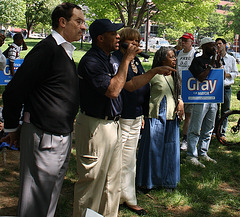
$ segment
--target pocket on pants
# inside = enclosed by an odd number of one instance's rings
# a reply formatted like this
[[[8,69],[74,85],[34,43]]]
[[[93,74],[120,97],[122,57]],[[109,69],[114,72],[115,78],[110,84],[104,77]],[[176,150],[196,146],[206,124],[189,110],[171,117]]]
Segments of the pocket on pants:
[[[40,140],[39,147],[40,150],[50,149],[53,147],[52,143],[53,145],[52,140],[52,135],[50,134],[43,133]]]

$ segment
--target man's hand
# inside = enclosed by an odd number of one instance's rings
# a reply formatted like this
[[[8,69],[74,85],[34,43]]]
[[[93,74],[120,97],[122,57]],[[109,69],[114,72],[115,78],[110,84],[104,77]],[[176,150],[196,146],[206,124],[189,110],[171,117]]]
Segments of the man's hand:
[[[136,55],[142,52],[142,51],[143,50],[138,47],[132,44],[129,44],[124,56],[130,61],[134,59]]]
[[[157,74],[161,74],[166,76],[171,75],[172,71],[176,72],[176,69],[172,68],[168,66],[161,66],[154,68],[154,71],[155,69]]]
[[[20,148],[20,132],[19,128],[16,132],[12,132],[8,133],[8,135],[4,137],[0,140],[0,142],[5,142],[9,144],[10,146],[10,147],[14,145],[16,148]]]

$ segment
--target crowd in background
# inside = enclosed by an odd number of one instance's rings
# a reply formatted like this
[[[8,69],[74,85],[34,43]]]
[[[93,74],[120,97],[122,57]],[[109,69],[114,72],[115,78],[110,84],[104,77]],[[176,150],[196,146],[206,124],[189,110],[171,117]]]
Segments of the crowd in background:
[[[139,32],[120,23],[114,23],[107,19],[97,19],[90,25],[89,30],[92,41],[92,48],[81,58],[77,70],[72,55],[75,49],[71,42],[80,40],[86,28],[84,14],[79,6],[69,3],[63,3],[55,8],[52,14],[52,34],[39,42],[28,54],[15,74],[13,64],[22,49],[26,51],[27,47],[21,34],[15,34],[13,43],[4,53],[0,52],[0,71],[6,67],[6,58],[10,59],[10,70],[13,77],[3,93],[3,107],[4,131],[9,134],[1,140],[21,148],[20,193],[18,211],[19,216],[54,216],[62,184],[68,165],[72,141],[73,123],[77,114],[75,130],[77,169],[79,177],[74,189],[74,201],[73,216],[83,216],[89,208],[104,216],[114,217],[118,215],[118,206],[123,204],[138,215],[146,215],[148,211],[137,205],[136,187],[144,192],[156,188],[163,188],[172,192],[180,181],[180,151],[187,151],[186,162],[205,168],[204,161],[218,163],[207,154],[211,139],[214,135],[214,127],[219,118],[219,105],[215,103],[183,103],[181,89],[184,70],[190,70],[194,78],[201,82],[205,80],[213,68],[222,68],[224,73],[224,102],[221,106],[221,116],[230,109],[231,95],[231,87],[238,72],[235,58],[227,53],[225,40],[221,38],[214,40],[208,37],[202,39],[200,45],[203,54],[199,54],[193,49],[194,38],[191,33],[186,33],[181,36],[176,47],[162,47],[155,53],[152,68],[146,73],[137,55],[142,53],[140,46],[141,37]],[[183,119],[183,138],[180,139],[179,123]],[[222,137],[225,136],[227,121],[223,125]],[[5,36],[0,34],[0,47],[4,42]],[[19,125],[19,118],[22,117],[23,124]],[[142,131],[141,141],[138,139]]]

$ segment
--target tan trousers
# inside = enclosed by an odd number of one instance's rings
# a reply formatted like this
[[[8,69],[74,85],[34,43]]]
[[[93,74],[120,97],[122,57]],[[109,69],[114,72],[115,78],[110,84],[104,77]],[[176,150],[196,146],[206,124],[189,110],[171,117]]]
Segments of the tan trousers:
[[[120,188],[121,152],[121,130],[118,122],[104,120],[90,117],[80,113],[77,118],[75,128],[77,159],[77,167],[79,178],[78,182],[75,184],[74,195],[74,204],[73,217],[82,217],[86,209],[89,208],[106,217],[117,217],[120,198]]]
[[[134,119],[125,119],[121,118],[120,120],[120,124],[122,131],[122,163],[121,184],[121,197],[120,202],[121,204],[125,202],[129,205],[137,205],[136,192],[135,187],[136,165],[136,151],[142,122],[142,118],[141,116]]]

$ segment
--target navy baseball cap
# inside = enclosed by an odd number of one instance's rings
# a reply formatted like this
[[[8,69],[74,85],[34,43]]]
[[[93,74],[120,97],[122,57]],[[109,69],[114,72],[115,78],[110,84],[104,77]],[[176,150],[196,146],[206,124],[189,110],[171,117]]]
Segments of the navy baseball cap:
[[[114,23],[108,19],[97,19],[90,25],[89,30],[89,32],[92,39],[96,38],[97,36],[102,34],[106,32],[111,32],[116,31],[120,29],[124,26],[124,23],[117,23],[119,24]]]

